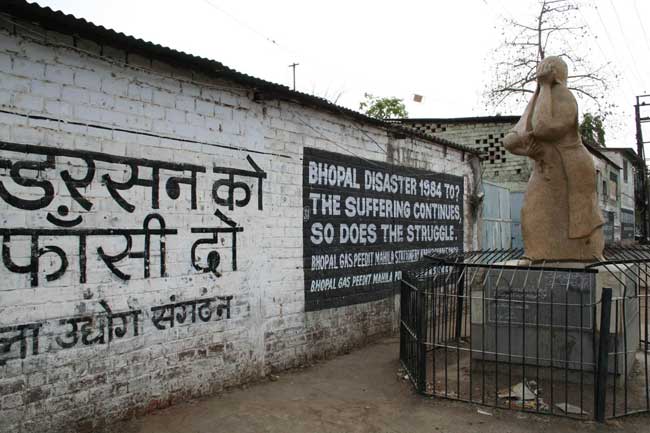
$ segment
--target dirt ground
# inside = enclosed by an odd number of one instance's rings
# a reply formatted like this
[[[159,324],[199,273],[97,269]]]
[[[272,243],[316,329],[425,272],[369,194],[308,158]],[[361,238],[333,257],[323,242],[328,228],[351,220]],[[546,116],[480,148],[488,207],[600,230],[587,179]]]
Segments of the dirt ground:
[[[115,426],[112,431],[122,433],[203,433],[226,432],[328,433],[332,432],[369,433],[427,433],[450,432],[466,433],[491,432],[497,433],[630,432],[650,432],[650,415],[635,416],[609,422],[605,425],[544,415],[534,415],[495,409],[437,399],[429,399],[415,394],[409,382],[398,376],[398,338],[388,338],[346,355],[302,369],[283,373],[275,380],[233,390],[218,396],[177,406]],[[479,410],[490,414],[480,414]]]
[[[523,367],[520,360],[511,364],[502,359],[498,365],[492,362],[481,363],[481,352],[477,353],[477,358],[473,362],[469,343],[461,341],[458,345],[453,341],[447,341],[448,351],[441,348],[427,353],[427,395],[443,396],[495,406],[516,408],[521,404],[512,394],[512,390],[524,383],[528,386],[529,392],[527,404],[529,411],[547,414],[553,413],[562,415],[563,411],[558,408],[567,402],[577,410],[570,417],[584,420],[593,419],[595,387],[594,382],[594,373],[586,362],[583,366],[584,371],[579,372],[580,366],[576,362],[574,369],[538,367],[531,363]],[[646,381],[645,371],[646,359],[642,351],[632,352],[627,355],[635,359],[627,376],[623,375],[616,378],[612,374],[608,378],[605,412],[608,417],[645,410],[647,406]],[[624,357],[619,355],[618,361],[623,367]],[[584,413],[581,418],[578,408],[583,408]],[[614,364],[610,358],[610,366]]]

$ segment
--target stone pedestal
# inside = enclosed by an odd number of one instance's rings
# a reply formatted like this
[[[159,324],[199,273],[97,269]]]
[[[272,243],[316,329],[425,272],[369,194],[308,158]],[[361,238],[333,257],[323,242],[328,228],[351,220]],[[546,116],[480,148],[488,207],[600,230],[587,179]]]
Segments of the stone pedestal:
[[[639,306],[634,268],[629,265],[603,266],[590,271],[578,263],[558,263],[544,270],[530,270],[526,268],[496,268],[481,270],[483,278],[475,278],[472,289],[472,321],[471,338],[472,356],[474,360],[495,361],[514,364],[587,371],[593,371],[600,335],[601,294],[603,287],[613,288],[613,298],[609,345],[609,372],[620,375],[631,372],[639,342]]]

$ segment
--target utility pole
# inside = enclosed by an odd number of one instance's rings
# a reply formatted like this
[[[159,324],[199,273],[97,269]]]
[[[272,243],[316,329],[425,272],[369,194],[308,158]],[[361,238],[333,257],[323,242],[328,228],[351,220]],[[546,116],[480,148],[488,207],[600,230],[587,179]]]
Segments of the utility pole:
[[[300,64],[296,63],[294,63],[289,65],[289,67],[293,69],[293,89],[295,92],[296,88],[296,67]]]
[[[636,200],[639,211],[641,230],[641,242],[646,243],[650,242],[650,213],[648,208],[650,203],[650,192],[648,186],[648,168],[644,148],[645,144],[650,143],[650,141],[644,141],[643,137],[642,124],[650,122],[650,116],[642,117],[641,108],[650,107],[650,95],[640,95],[636,97],[635,112],[636,130],[637,152],[641,165],[637,170],[637,183]]]

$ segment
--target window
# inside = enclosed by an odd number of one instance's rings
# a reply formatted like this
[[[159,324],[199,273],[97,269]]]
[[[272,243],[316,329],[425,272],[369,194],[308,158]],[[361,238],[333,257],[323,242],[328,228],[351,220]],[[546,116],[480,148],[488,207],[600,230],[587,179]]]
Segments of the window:
[[[618,174],[613,172],[610,172],[610,185],[609,196],[610,200],[617,201],[618,197]]]
[[[628,184],[628,163],[625,159],[623,162],[623,177],[624,183]]]

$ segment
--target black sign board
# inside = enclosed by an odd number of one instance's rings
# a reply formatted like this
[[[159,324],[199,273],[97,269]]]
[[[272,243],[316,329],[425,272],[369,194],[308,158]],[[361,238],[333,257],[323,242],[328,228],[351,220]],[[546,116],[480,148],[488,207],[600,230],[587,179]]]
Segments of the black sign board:
[[[455,176],[388,164],[305,147],[303,165],[303,197],[304,213],[303,232],[305,288],[305,311],[312,311],[367,302],[384,298],[393,294],[401,278],[401,272],[411,267],[426,254],[461,252],[463,247],[463,177]]]

